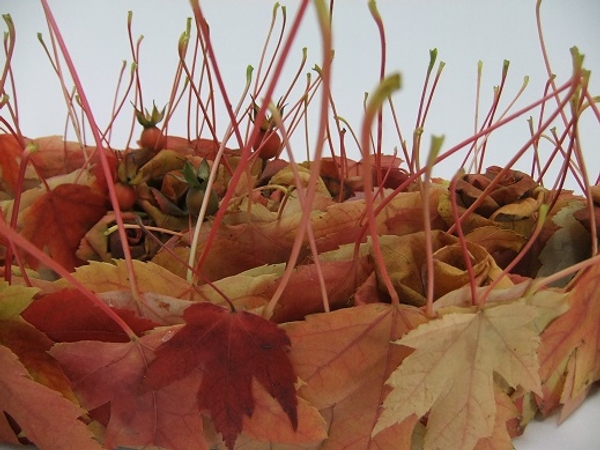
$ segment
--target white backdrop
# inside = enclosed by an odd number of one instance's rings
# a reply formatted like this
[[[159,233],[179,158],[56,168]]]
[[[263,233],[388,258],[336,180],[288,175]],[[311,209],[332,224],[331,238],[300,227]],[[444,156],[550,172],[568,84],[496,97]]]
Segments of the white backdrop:
[[[477,61],[483,62],[480,121],[490,106],[494,87],[499,84],[503,61],[510,60],[508,80],[499,110],[503,110],[519,89],[525,76],[529,77],[529,86],[513,110],[541,97],[547,79],[535,25],[535,0],[466,1],[389,1],[381,0],[378,6],[385,23],[388,45],[388,72],[401,71],[404,87],[394,98],[404,136],[410,142],[430,50],[437,47],[440,59],[446,64],[423,136],[425,151],[431,135],[445,135],[444,149],[448,149],[473,133],[474,121]],[[118,72],[123,60],[131,61],[126,31],[127,10],[133,10],[133,38],[144,35],[140,63],[145,105],[154,100],[161,106],[167,102],[177,60],[177,43],[191,9],[187,1],[132,0],[112,2],[49,0],[99,122],[102,127],[108,123]],[[2,11],[11,13],[17,28],[17,47],[13,65],[20,107],[20,122],[23,132],[30,136],[61,134],[64,129],[66,111],[56,79],[36,37],[38,31],[49,41],[40,3],[32,0],[2,0]],[[333,93],[339,113],[358,130],[362,114],[363,95],[376,85],[379,69],[379,48],[377,31],[364,0],[337,1],[333,25],[335,51]],[[257,66],[272,12],[272,1],[212,0],[201,3],[210,24],[212,38],[232,103],[236,103],[244,85],[247,64]],[[597,24],[600,13],[600,1],[546,1],[542,5],[542,17],[549,57],[559,84],[567,80],[572,72],[570,49],[575,44],[585,56],[585,66],[592,70],[591,93],[600,92],[600,51],[600,29]],[[492,136],[488,148],[488,164],[504,164],[529,138],[526,114]],[[308,70],[321,60],[321,46],[314,13],[310,11],[300,31],[282,82],[275,94],[275,98],[281,95],[299,60],[302,46],[308,48]],[[582,120],[581,135],[592,179],[596,178],[600,164],[597,149],[600,133],[598,122],[588,112]],[[112,143],[115,148],[123,146],[128,129],[124,120],[122,127],[116,126]],[[390,153],[399,144],[388,121],[384,151]],[[435,174],[450,177],[457,168],[458,161],[437,167]],[[185,134],[185,120],[170,122],[170,134]],[[289,24],[299,1],[294,0],[287,5]],[[293,140],[295,156],[302,158],[307,151]],[[220,133],[224,132],[225,120],[220,120]],[[350,147],[351,156],[358,157],[358,152]]]
[[[430,49],[438,48],[439,59],[446,63],[422,141],[428,145],[430,135],[445,135],[444,150],[473,134],[477,61],[483,61],[481,110],[484,115],[491,102],[493,86],[499,83],[503,60],[511,62],[503,106],[516,94],[525,76],[529,76],[529,86],[517,105],[524,106],[541,96],[547,79],[536,31],[534,0],[468,0],[444,1],[379,0],[378,6],[385,23],[388,43],[388,72],[399,70],[403,77],[403,89],[394,96],[404,137],[411,138]],[[191,11],[188,1],[124,0],[119,2],[50,0],[51,7],[76,65],[97,120],[103,126],[108,122],[118,73],[123,60],[131,61],[126,32],[127,10],[133,10],[133,37],[144,35],[140,65],[146,106],[154,99],[160,106],[167,102],[177,60],[177,42]],[[0,0],[0,13],[11,13],[17,30],[17,43],[13,64],[17,88],[21,130],[30,137],[64,133],[66,112],[57,80],[36,36],[39,31],[49,43],[48,32],[40,3],[32,0]],[[359,129],[364,92],[372,90],[378,80],[379,64],[378,34],[364,0],[337,0],[334,22],[334,43],[335,51],[333,93],[339,113]],[[212,39],[232,102],[236,102],[244,84],[247,64],[257,66],[274,4],[269,0],[210,0],[201,3],[209,22]],[[567,80],[572,70],[569,48],[576,45],[585,56],[585,67],[592,70],[591,92],[600,95],[600,1],[546,0],[542,5],[542,17],[548,53],[559,84]],[[524,438],[516,441],[517,449],[589,449],[595,446],[600,435],[600,401],[597,394],[576,415],[556,430],[553,421],[530,425]],[[491,139],[489,145],[490,163],[501,164],[528,139],[528,127],[525,115]],[[296,70],[302,46],[308,48],[308,68],[321,61],[321,48],[314,14],[311,10],[300,31],[288,67],[288,75]],[[581,125],[582,142],[592,180],[596,178],[600,165],[600,125],[588,113]],[[129,127],[116,128],[112,144],[116,149],[124,143]],[[458,167],[446,164],[436,169],[435,175],[450,177]],[[289,23],[299,1],[285,1]],[[185,124],[180,125],[170,123],[170,133],[185,135]],[[384,150],[389,153],[398,143],[387,135]],[[301,159],[305,152],[293,141],[296,156]],[[282,95],[283,83],[274,96]]]

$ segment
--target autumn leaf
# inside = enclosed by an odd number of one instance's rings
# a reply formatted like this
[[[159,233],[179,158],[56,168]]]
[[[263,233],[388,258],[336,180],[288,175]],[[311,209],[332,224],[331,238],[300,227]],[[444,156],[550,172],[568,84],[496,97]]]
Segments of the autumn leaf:
[[[281,216],[262,205],[253,203],[251,208],[246,204],[242,204],[239,211],[228,213],[219,227],[202,266],[202,275],[212,281],[231,276],[254,267],[266,264],[275,264],[287,261],[298,231],[298,227],[304,213],[297,198],[291,196],[284,208]],[[345,244],[357,242],[361,235],[361,226],[365,212],[365,204],[363,200],[340,203],[335,203],[327,196],[322,195],[316,197],[312,206],[309,225],[312,229],[319,253],[334,250]],[[377,216],[378,233],[401,235],[418,231],[423,229],[422,208],[422,198],[417,191],[398,194]],[[202,226],[198,251],[199,255],[204,251],[213,225],[211,221],[206,221]],[[441,196],[442,189],[435,189],[430,208],[435,215],[437,205],[437,197]],[[439,227],[443,224],[436,218],[433,225]],[[308,241],[305,237],[305,243],[308,248]]]
[[[600,299],[597,294],[600,289],[600,266],[596,263],[581,273],[573,280],[570,292],[570,309],[551,323],[542,334],[542,344],[539,351],[540,367],[540,375],[545,393],[538,401],[541,410],[546,414],[550,413],[559,403],[564,404],[560,419],[563,420],[579,405],[594,382],[600,379],[600,360],[598,356],[600,351]]]
[[[0,404],[0,409],[11,416],[18,424],[26,437],[40,448],[51,450],[101,450],[102,448],[93,435],[79,419],[86,412],[55,391],[33,381],[23,364],[18,360],[17,356],[6,347],[0,346]]]
[[[123,260],[114,260],[113,264],[97,262],[93,262],[77,268],[73,276],[92,291],[108,305],[120,310],[122,314],[127,314],[127,310],[138,316],[163,325],[177,324],[182,322],[181,316],[184,309],[191,305],[192,301],[203,299],[201,292],[197,292],[186,280],[175,275],[166,269],[152,262],[132,261],[139,297],[132,296],[127,263]],[[54,283],[55,287],[68,288],[69,284],[63,278]]]
[[[142,337],[138,342],[112,343],[97,341],[84,341],[56,344],[50,350],[51,355],[58,360],[71,381],[83,407],[90,411],[108,407],[110,412],[106,425],[105,444],[111,448],[120,446],[129,447],[155,446],[182,450],[206,450],[202,422],[192,393],[198,382],[199,373],[195,372],[158,391],[139,394],[139,387],[149,360],[154,359],[154,350],[174,333],[174,329],[165,328]]]
[[[19,359],[20,363],[24,366],[32,380],[58,392],[68,399],[76,402],[75,397],[63,372],[54,359],[49,356],[47,351],[53,343],[44,333],[22,319],[21,314],[34,302],[33,297],[39,289],[22,286],[9,285],[5,282],[0,282],[0,345],[10,349]]]
[[[584,210],[585,206],[581,200],[572,200],[552,216],[552,223],[559,227],[546,242],[544,248],[538,256],[541,266],[537,273],[537,277],[545,277],[571,266],[585,259],[590,256],[590,249],[589,244],[590,236],[584,226],[579,223],[575,217],[578,211]],[[567,276],[558,283],[554,283],[553,286],[557,286],[564,287],[571,278]]]
[[[434,251],[433,256],[434,301],[446,294],[469,284],[470,277],[473,276],[477,285],[486,285],[499,276],[501,272],[493,259],[483,247],[471,242],[466,243],[472,267],[472,275],[468,271],[464,262],[463,251],[456,237],[444,232],[435,230],[428,238],[423,231],[401,236],[385,235],[379,237],[379,243],[385,263],[385,269],[388,273],[401,302],[418,306],[424,306],[426,302],[427,280],[423,269],[426,265],[426,255],[423,250],[426,239],[430,239]],[[513,285],[506,278],[499,280],[500,286]],[[380,275],[381,269],[376,271]]]
[[[101,293],[120,290],[129,291],[130,287],[128,268],[125,260],[116,260],[111,263],[93,262],[77,268],[73,276],[91,290],[96,293]],[[189,283],[160,266],[151,262],[145,262],[133,260],[133,266],[139,292],[150,292],[180,297],[188,295],[191,289]],[[56,284],[61,287],[69,287],[69,283],[64,280],[57,280]]]
[[[302,444],[319,442],[327,438],[327,423],[316,408],[304,399],[298,397],[298,428],[293,427],[286,413],[276,399],[271,396],[261,384],[255,378],[252,383],[252,390],[255,401],[255,410],[251,417],[244,416],[243,427],[243,434],[256,441],[283,444]]]
[[[65,398],[77,402],[68,381],[59,365],[47,352],[53,343],[46,335],[28,323],[19,318],[12,320],[0,320],[0,344],[11,350],[19,359],[28,372],[29,376],[35,381],[62,394]]]
[[[276,323],[280,323],[303,319],[306,315],[324,311],[323,295],[316,285],[318,278],[318,270],[320,270],[324,281],[325,289],[330,310],[338,309],[349,305],[356,290],[374,270],[372,261],[366,256],[344,261],[322,261],[318,268],[315,264],[300,266],[295,270],[274,310],[273,315],[270,319]],[[271,298],[280,283],[278,282],[267,290],[267,298]]]
[[[5,281],[0,281],[0,319],[12,319],[17,317],[33,300],[34,295],[39,291],[39,289],[30,287],[15,285],[10,285]]]
[[[57,292],[45,295],[37,299],[22,312],[22,317],[56,342],[71,342],[79,340],[101,340],[107,342],[128,342],[130,338],[117,323],[87,297],[77,290],[67,288]],[[155,327],[157,323],[135,315],[133,310],[125,308],[112,308],[133,330],[138,335]]]
[[[31,140],[30,144],[35,150],[31,155],[31,159],[41,177],[48,178],[69,173],[84,166],[86,160],[93,152],[95,147],[81,145],[79,142],[66,141],[60,136],[56,135],[36,138]]]
[[[541,389],[538,371],[537,349],[539,344],[539,337],[532,325],[536,318],[536,309],[519,300],[508,303],[489,306],[478,310],[452,308],[449,313],[436,320],[425,323],[394,343],[416,349],[392,374],[386,383],[393,389],[383,403],[384,410],[374,430],[374,435],[414,414],[420,417],[429,412],[425,440],[425,449],[439,448],[468,450],[473,448],[480,439],[491,436],[497,414],[494,397],[494,373],[500,376],[513,388],[519,386],[539,394]]]
[[[157,357],[148,368],[142,383],[142,390],[157,390],[197,370],[203,371],[203,378],[197,392],[198,410],[209,410],[217,432],[222,434],[228,449],[233,449],[237,437],[243,429],[243,416],[251,417],[256,406],[252,393],[252,380],[256,379],[281,405],[295,430],[298,426],[296,393],[294,385],[296,375],[287,355],[290,342],[285,332],[272,323],[260,317],[244,311],[233,311],[208,303],[201,303],[187,308],[183,315],[186,325],[171,338],[157,349]]]
[[[475,447],[475,450],[503,450],[513,448],[512,441],[512,437],[509,432],[508,424],[512,422],[518,421],[519,413],[515,405],[509,396],[505,393],[494,383],[494,395],[496,406],[496,411],[494,427],[491,435],[480,439]]]
[[[427,320],[419,309],[404,305],[396,306],[378,303],[308,316],[305,320],[284,325],[292,343],[290,357],[303,383],[299,390],[300,395],[320,410],[329,421],[329,437],[325,447],[329,449],[370,449],[385,448],[410,449],[412,430],[419,417],[413,416],[372,438],[373,427],[381,411],[380,406],[390,389],[384,384],[391,373],[410,352],[407,347],[393,345],[390,341],[400,337]]]
[[[16,192],[17,188],[19,169],[19,163],[22,152],[22,147],[13,135],[5,134],[0,134],[0,189],[5,190],[8,188],[12,193]]]
[[[81,239],[92,226],[103,217],[107,209],[106,197],[96,193],[88,186],[76,184],[63,184],[56,187],[39,198],[21,215],[20,220],[23,225],[21,233],[40,249],[47,249],[51,257],[59,264],[70,271],[82,263],[75,255]],[[29,257],[28,262],[35,268],[39,265],[34,258]]]

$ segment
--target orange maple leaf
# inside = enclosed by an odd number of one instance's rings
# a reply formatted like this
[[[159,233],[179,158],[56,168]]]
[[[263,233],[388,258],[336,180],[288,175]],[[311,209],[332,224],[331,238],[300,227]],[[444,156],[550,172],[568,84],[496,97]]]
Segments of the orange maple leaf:
[[[23,224],[21,234],[40,249],[47,249],[51,257],[66,269],[71,271],[77,266],[83,263],[74,255],[83,236],[94,224],[104,216],[108,207],[106,197],[97,193],[88,186],[68,183],[59,185],[39,198],[28,208],[24,211],[20,220]],[[35,269],[39,263],[33,257],[29,257],[27,262]]]
[[[410,352],[406,347],[393,345],[389,342],[398,338],[426,320],[422,312],[414,307],[403,305],[397,307],[387,304],[377,303],[309,316],[303,321],[284,325],[292,342],[290,356],[300,379],[304,382],[299,390],[299,395],[321,410],[325,417],[330,417],[328,448],[337,449],[371,449],[382,448],[410,449],[412,431],[419,417],[413,416],[372,438],[371,433],[381,410],[379,406],[390,390],[384,384],[389,375]]]
[[[600,288],[600,266],[596,264],[581,273],[573,281],[569,297],[571,308],[547,327],[541,336],[542,344],[539,350],[540,372],[545,395],[537,400],[541,410],[547,414],[557,407],[559,402],[565,405],[561,413],[560,420],[564,420],[583,400],[594,382],[600,379],[600,299],[598,295]]]
[[[41,448],[53,450],[69,449],[76,450],[102,450],[100,444],[95,440],[91,431],[87,429],[84,423],[78,420],[84,413],[82,409],[65,398],[59,393],[32,380],[27,370],[10,349],[0,345],[0,403],[0,411],[4,411],[14,419],[22,429],[26,437]]]

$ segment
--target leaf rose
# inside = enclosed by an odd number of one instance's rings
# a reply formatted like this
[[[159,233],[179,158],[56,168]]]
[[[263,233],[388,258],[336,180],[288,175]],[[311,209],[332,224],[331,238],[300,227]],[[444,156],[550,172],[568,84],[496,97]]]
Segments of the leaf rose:
[[[524,236],[529,236],[535,225],[537,218],[537,212],[540,206],[545,200],[547,191],[528,175],[517,170],[511,170],[501,175],[503,169],[497,166],[491,166],[482,174],[468,174],[459,179],[456,184],[457,201],[461,214],[472,205],[476,203],[475,212],[462,223],[465,233],[482,226],[496,225],[502,228],[509,228]],[[448,223],[453,223],[451,203],[449,197],[440,204],[440,213]],[[491,191],[484,194],[487,188]]]

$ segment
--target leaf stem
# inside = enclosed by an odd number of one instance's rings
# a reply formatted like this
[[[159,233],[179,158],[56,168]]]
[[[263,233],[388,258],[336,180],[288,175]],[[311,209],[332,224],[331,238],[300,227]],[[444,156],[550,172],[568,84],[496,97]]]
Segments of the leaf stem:
[[[50,8],[47,0],[42,0],[42,5],[50,28],[60,48],[80,98],[81,104],[90,124],[91,129],[99,156],[103,172],[105,177],[109,195],[112,205],[119,205],[113,182],[113,175],[100,134],[89,103],[81,82],[78,76],[74,65]],[[128,269],[130,286],[131,292],[133,297],[137,302],[141,301],[135,273],[132,262],[131,252],[129,247],[123,218],[118,206],[115,210],[115,218],[119,228],[119,234],[123,247],[123,251]]]

